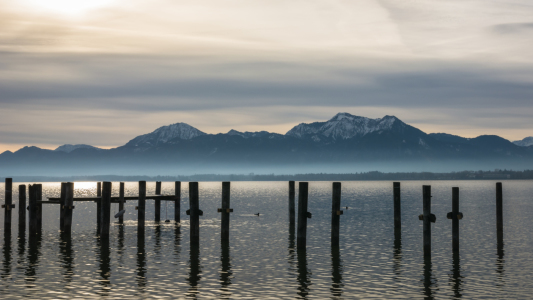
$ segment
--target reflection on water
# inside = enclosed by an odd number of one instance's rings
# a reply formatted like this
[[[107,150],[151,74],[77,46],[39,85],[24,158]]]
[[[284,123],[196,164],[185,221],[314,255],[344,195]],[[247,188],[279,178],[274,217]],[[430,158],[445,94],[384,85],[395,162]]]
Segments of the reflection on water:
[[[230,288],[233,273],[231,269],[231,265],[230,250],[229,241],[223,240],[221,244],[221,270],[220,274],[221,292],[221,299],[229,299],[231,295]]]
[[[425,299],[434,299],[435,295],[435,292],[438,291],[438,287],[437,280],[432,270],[432,262],[430,257],[424,256],[423,277],[422,282],[423,280],[423,294]]]
[[[331,293],[333,298],[338,298],[342,296],[343,288],[343,270],[342,261],[340,253],[340,250],[338,246],[332,245],[331,249],[332,265],[332,278]]]
[[[307,248],[297,248],[298,266],[298,275],[297,279],[299,284],[298,289],[298,295],[303,299],[307,299],[310,291],[310,286],[312,285],[311,280],[311,272],[308,267],[307,258]]]
[[[110,261],[110,250],[109,239],[104,238],[100,239],[97,239],[97,251],[99,263],[99,274],[101,278],[99,282],[101,286],[101,291],[98,295],[104,296],[108,296],[111,288],[110,278],[111,274]]]
[[[502,289],[505,285],[505,272],[504,265],[505,261],[504,256],[504,245],[503,240],[498,242],[497,247],[497,257],[496,264],[497,282],[497,286]]]
[[[70,234],[60,233],[60,263],[63,270],[63,277],[66,284],[65,288],[69,288],[70,284],[72,281],[74,274],[74,267],[73,263],[74,259],[74,253],[72,249],[72,240]]]
[[[6,232],[4,236],[4,244],[2,248],[3,258],[3,264],[2,271],[0,275],[1,279],[6,279],[10,278],[11,274],[11,236],[10,232]]]
[[[393,268],[394,274],[395,276],[393,277],[395,281],[399,281],[399,279],[401,276],[401,270],[402,250],[401,229],[399,228],[395,228],[394,246],[393,251]]]
[[[432,187],[435,191],[434,212],[438,219],[444,219],[449,209],[448,190],[462,183],[466,201],[462,210],[469,218],[462,220],[461,236],[465,238],[460,255],[454,255],[449,246],[451,225],[445,221],[434,225],[432,259],[423,261],[421,224],[416,217],[421,209],[421,182],[406,182],[402,187],[402,210],[405,216],[401,233],[392,230],[393,210],[390,200],[390,182],[343,182],[343,201],[350,206],[341,219],[339,248],[330,244],[331,214],[331,182],[310,182],[309,209],[314,215],[308,225],[307,249],[296,251],[296,227],[290,227],[287,216],[287,183],[237,182],[232,187],[232,199],[236,212],[232,219],[230,243],[221,243],[219,216],[216,211],[220,203],[220,183],[201,183],[200,200],[205,213],[200,222],[202,234],[199,244],[190,244],[189,219],[182,210],[182,223],[154,223],[153,206],[149,205],[146,214],[147,225],[144,234],[138,235],[136,201],[126,203],[126,220],[123,225],[114,223],[110,229],[109,244],[99,240],[95,227],[96,203],[76,202],[72,236],[68,237],[58,232],[58,206],[43,205],[43,232],[32,236],[13,225],[11,236],[4,236],[2,213],[0,219],[0,299],[123,298],[273,299],[482,299],[527,299],[533,291],[531,250],[533,246],[533,219],[532,182],[512,183],[514,196],[506,196],[504,222],[506,231],[505,252],[503,241],[497,244],[494,215],[494,202],[485,200],[494,196],[492,182],[435,182]],[[60,183],[43,184],[43,198],[60,196]],[[138,183],[126,183],[126,195],[137,195]],[[163,184],[162,193],[173,193],[174,183]],[[92,196],[94,190],[77,190],[77,196]],[[253,216],[254,212],[261,212],[261,217]],[[0,204],[3,192],[0,182]],[[183,205],[189,201],[184,196]]]
[[[199,243],[191,241],[190,249],[189,272],[187,280],[189,283],[190,287],[186,296],[190,298],[196,299],[199,291],[198,286],[199,282],[201,278],[200,273],[201,275],[201,268],[199,255],[200,255]]]
[[[137,235],[137,274],[136,278],[138,290],[141,294],[145,291],[146,283],[147,285],[146,272],[146,262],[145,239],[145,235],[143,231],[139,231]]]
[[[451,271],[449,280],[452,287],[454,298],[461,298],[462,296],[462,288],[463,276],[461,276],[460,256],[458,252],[453,252],[452,268]]]
[[[39,258],[41,254],[41,249],[42,235],[40,231],[33,234],[29,234],[28,245],[28,250],[27,267],[25,271],[25,281],[27,287],[33,287],[36,280],[36,270],[39,264]]]

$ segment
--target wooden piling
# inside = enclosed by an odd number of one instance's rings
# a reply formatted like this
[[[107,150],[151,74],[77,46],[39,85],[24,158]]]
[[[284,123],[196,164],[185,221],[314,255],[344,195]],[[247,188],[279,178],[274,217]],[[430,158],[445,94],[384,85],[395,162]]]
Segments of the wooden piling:
[[[19,234],[25,232],[26,224],[26,186],[24,185],[19,185],[19,204],[18,202],[19,208]]]
[[[138,235],[142,234],[144,237],[145,227],[145,214],[146,192],[146,181],[139,181],[139,190],[138,188],[139,196],[137,209],[138,211]]]
[[[103,185],[101,201],[101,222],[100,239],[109,239],[110,222],[111,202],[112,182],[103,182]]]
[[[5,199],[3,207],[5,212],[4,223],[4,232],[5,236],[10,236],[11,232],[12,211],[14,207],[16,206],[12,204],[12,178],[5,178]]]
[[[457,187],[453,187],[452,190],[452,248],[453,252],[459,252],[459,221],[462,217],[462,213],[460,216],[459,207],[459,188]]]
[[[341,207],[341,182],[333,182],[332,187],[332,208],[331,231],[331,243],[332,247],[337,247],[339,244],[340,215],[342,214]]]
[[[190,235],[191,243],[198,243],[199,241],[199,199],[198,182],[189,182],[189,202],[190,208],[189,212],[190,216]]]
[[[423,186],[423,239],[424,253],[424,257],[431,257],[431,186]]]
[[[312,216],[308,211],[308,182],[299,182],[298,207],[298,219],[297,242],[297,248],[306,248],[306,240],[307,218]]]
[[[74,204],[73,206],[74,190],[74,183],[72,182],[68,182],[66,183],[65,184],[65,198],[64,204],[59,204],[65,206],[63,207],[64,215],[64,224],[63,231],[68,235],[70,235],[72,230],[72,223]]]
[[[41,200],[42,196],[42,185],[37,184],[33,184],[28,186],[29,190],[28,194],[29,196],[29,209],[28,207],[29,213],[29,230],[30,234],[36,234],[40,232],[42,227],[42,206],[37,203],[38,200]]]
[[[289,203],[289,222],[291,227],[294,227],[295,225],[295,181],[289,181],[289,193],[288,197]]]
[[[221,238],[224,242],[225,241],[229,240],[229,236],[230,214],[230,182],[222,182],[222,205],[220,210],[221,214]]]
[[[158,199],[154,200],[155,218],[155,222],[160,222],[161,206],[161,200],[156,200]],[[161,193],[161,183],[162,182],[158,181],[156,183],[155,195],[160,195]]]
[[[175,181],[175,194],[174,209],[175,221],[176,223],[180,223],[180,214],[181,194],[181,182],[179,181]]]
[[[98,234],[100,231],[101,213],[101,199],[97,199],[99,200],[96,200],[97,208],[96,207],[97,217],[96,215],[97,223],[97,230]],[[97,197],[101,197],[102,195],[102,189],[101,182],[97,182]]]
[[[119,195],[119,212],[123,210],[124,210],[124,194],[125,196],[124,187],[124,182],[120,182]],[[123,213],[119,218],[119,224],[123,224],[123,219],[124,221]]]
[[[61,182],[60,204],[59,206],[60,208],[60,223],[59,227],[61,231],[64,231],[65,223],[64,221],[65,217],[65,212],[64,208],[66,204],[66,200],[67,184],[66,182]]]
[[[497,240],[498,244],[503,244],[503,197],[502,184],[503,183],[500,182],[496,183],[496,212],[497,234]]]
[[[393,183],[394,203],[394,228],[398,230],[401,229],[401,191],[400,182],[395,182]]]
[[[37,228],[40,233],[42,229],[42,204],[38,203],[36,204],[37,210],[37,214],[36,212],[37,220]],[[36,201],[42,201],[42,184],[34,184],[34,189],[35,193]]]

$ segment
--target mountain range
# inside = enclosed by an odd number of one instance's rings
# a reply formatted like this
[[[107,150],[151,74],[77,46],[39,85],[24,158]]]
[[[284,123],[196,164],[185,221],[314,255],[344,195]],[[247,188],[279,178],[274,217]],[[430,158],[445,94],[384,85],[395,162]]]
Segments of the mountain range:
[[[63,145],[54,150],[41,149],[37,147],[25,147],[15,152],[6,151],[0,155],[0,175],[82,175],[115,174],[164,175],[214,173],[222,174],[241,173],[268,173],[289,174],[311,172],[341,172],[352,173],[372,170],[389,171],[455,171],[503,168],[520,170],[533,168],[533,136],[520,141],[511,142],[496,135],[485,135],[474,138],[466,138],[444,133],[426,133],[392,116],[374,119],[352,115],[348,113],[339,113],[326,122],[300,123],[285,134],[271,133],[266,131],[252,132],[240,132],[233,129],[226,133],[207,134],[185,123],[178,123],[161,127],[152,132],[135,137],[123,146],[111,149],[101,149],[88,145]]]

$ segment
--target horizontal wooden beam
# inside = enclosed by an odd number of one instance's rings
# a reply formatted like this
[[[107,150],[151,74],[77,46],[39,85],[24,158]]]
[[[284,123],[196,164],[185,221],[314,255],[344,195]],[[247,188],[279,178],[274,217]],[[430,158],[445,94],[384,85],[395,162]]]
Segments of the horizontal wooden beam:
[[[146,199],[149,200],[157,200],[174,201],[176,200],[176,196],[172,195],[158,195],[148,196],[147,194]],[[96,201],[101,199],[101,197],[81,197],[77,198],[74,198],[73,201]],[[48,198],[48,201],[43,201],[43,203],[48,202],[46,203],[50,202],[59,203],[60,199],[61,198]],[[138,200],[138,196],[128,196],[123,198],[125,201],[132,200]],[[119,203],[119,197],[111,197],[111,202],[114,202]]]

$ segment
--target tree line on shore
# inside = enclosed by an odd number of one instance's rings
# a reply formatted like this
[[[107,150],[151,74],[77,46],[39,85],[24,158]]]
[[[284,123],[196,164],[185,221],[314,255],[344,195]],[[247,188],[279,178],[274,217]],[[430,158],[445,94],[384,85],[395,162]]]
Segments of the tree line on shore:
[[[481,170],[477,171],[467,171],[443,173],[425,172],[384,172],[376,171],[352,173],[317,173],[295,174],[256,174],[252,173],[246,174],[204,174],[165,176],[123,175],[102,175],[80,176],[66,176],[62,177],[52,176],[13,176],[14,182],[54,182],[75,181],[75,182],[86,181],[182,181],[186,182],[191,181],[294,181],[377,181],[381,180],[385,181],[402,180],[486,180],[507,179],[514,180],[533,179],[533,170],[516,171],[510,170],[500,170],[486,171]]]

